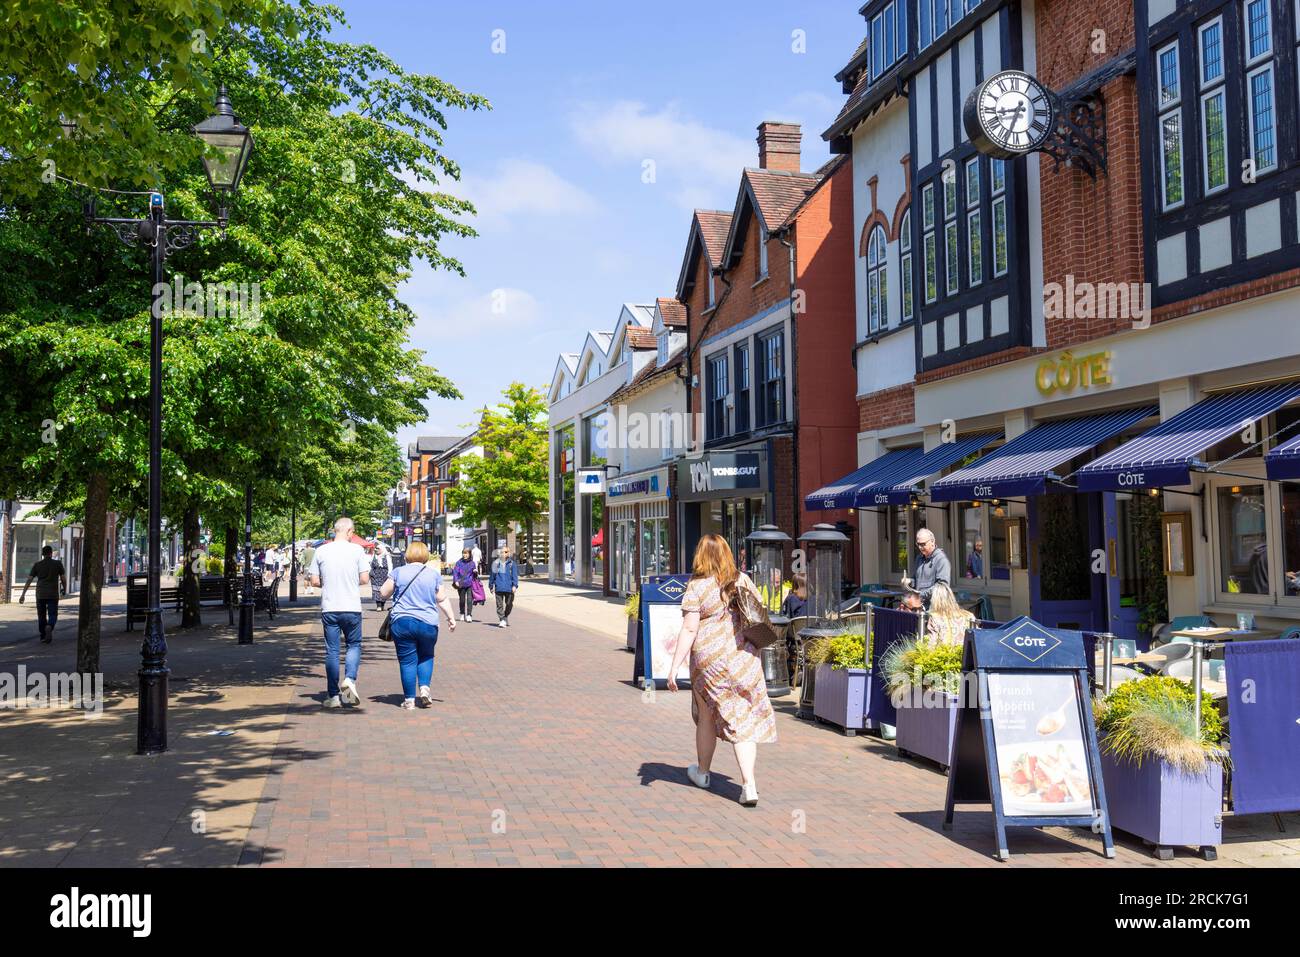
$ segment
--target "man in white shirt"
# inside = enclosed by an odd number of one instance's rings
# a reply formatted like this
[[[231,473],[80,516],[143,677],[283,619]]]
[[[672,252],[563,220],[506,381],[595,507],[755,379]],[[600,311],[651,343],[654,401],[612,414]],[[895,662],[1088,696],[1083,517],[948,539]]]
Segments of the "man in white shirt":
[[[350,541],[354,526],[351,519],[342,516],[334,524],[334,539],[315,550],[309,571],[309,579],[313,586],[321,589],[321,608],[326,650],[327,697],[322,705],[327,708],[339,708],[345,703],[356,706],[361,703],[356,684],[361,655],[362,625],[361,586],[369,582],[369,561],[362,547]],[[341,633],[346,636],[345,675],[340,683],[339,649]]]
[[[482,573],[482,552],[478,545],[476,544],[472,547],[471,556],[475,566],[476,573]]]

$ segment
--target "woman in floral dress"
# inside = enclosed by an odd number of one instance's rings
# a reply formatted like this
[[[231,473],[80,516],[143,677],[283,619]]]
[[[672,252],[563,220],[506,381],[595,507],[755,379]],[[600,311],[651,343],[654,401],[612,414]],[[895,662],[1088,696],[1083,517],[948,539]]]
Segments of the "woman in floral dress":
[[[740,769],[742,786],[740,802],[750,808],[758,803],[758,795],[754,773],[758,744],[776,741],[775,717],[767,692],[758,651],[737,634],[737,621],[730,605],[736,587],[758,592],[750,579],[737,571],[729,545],[721,536],[709,534],[700,541],[693,560],[693,574],[682,601],[683,625],[676,644],[667,684],[669,691],[677,691],[675,677],[683,662],[690,656],[691,689],[696,709],[696,741],[698,762],[687,769],[690,780],[703,789],[709,787],[711,763],[718,739],[732,743]]]

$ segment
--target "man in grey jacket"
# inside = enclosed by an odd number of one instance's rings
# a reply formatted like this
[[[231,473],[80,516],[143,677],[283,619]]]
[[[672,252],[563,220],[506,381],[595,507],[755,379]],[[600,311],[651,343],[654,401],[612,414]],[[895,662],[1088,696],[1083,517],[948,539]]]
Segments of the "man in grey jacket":
[[[913,588],[919,593],[924,604],[928,608],[933,587],[940,582],[950,586],[952,581],[950,561],[942,549],[937,546],[933,532],[926,528],[921,528],[916,535],[916,544],[919,555],[915,580],[904,579],[904,585]]]

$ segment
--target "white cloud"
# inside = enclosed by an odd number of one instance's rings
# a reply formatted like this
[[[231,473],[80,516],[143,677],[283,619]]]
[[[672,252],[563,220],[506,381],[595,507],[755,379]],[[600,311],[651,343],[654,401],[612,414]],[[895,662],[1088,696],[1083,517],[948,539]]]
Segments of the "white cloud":
[[[474,204],[478,212],[477,220],[502,225],[509,218],[520,215],[561,217],[588,214],[598,209],[599,205],[593,196],[579,186],[569,181],[544,164],[528,159],[511,158],[500,160],[491,174],[484,176],[466,175],[455,192]]]
[[[629,175],[640,181],[645,160],[654,161],[656,182],[669,188],[676,203],[688,207],[701,205],[728,208],[732,203],[742,167],[756,165],[757,149],[752,139],[742,138],[724,130],[712,128],[682,112],[674,102],[654,112],[642,102],[621,100],[604,104],[584,104],[570,115],[570,125],[579,143],[605,161],[629,164]]]

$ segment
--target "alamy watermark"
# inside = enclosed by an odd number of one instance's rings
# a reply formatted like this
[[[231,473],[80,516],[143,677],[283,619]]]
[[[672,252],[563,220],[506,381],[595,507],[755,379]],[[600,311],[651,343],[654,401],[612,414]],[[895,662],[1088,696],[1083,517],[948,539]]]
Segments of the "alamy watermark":
[[[81,710],[98,715],[103,713],[103,673],[96,673],[28,672],[26,665],[18,665],[16,673],[0,672],[0,709],[63,708]]]
[[[220,282],[216,283],[186,282],[178,274],[171,283],[158,283],[153,288],[153,314],[159,318],[179,313],[211,319],[240,318],[255,320],[260,316],[261,287],[259,282]]]
[[[596,430],[594,441],[596,447],[606,449],[650,450],[654,449],[681,453],[702,447],[704,432],[703,413],[678,412],[648,412],[630,411],[627,405],[621,404],[601,413],[595,420]]]
[[[1130,320],[1136,330],[1150,328],[1152,289],[1151,283],[1096,283],[1076,280],[1072,274],[1067,274],[1064,283],[1045,283],[1044,288],[1044,315],[1046,319],[1080,319],[1103,318]]]

